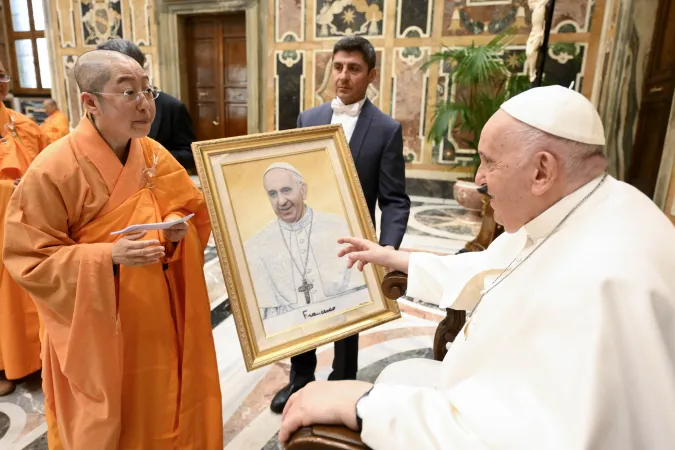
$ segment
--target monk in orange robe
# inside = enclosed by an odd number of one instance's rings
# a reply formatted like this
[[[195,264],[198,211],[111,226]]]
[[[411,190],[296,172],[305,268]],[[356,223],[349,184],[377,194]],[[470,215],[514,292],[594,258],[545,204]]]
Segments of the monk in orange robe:
[[[56,102],[52,99],[46,99],[43,104],[45,111],[48,115],[40,127],[45,134],[49,137],[50,142],[54,142],[70,133],[70,127],[68,118],[65,113],[58,109]]]
[[[12,278],[0,260],[0,371],[4,371],[4,379],[0,379],[0,396],[10,394],[14,389],[14,383],[10,380],[17,380],[39,370],[41,366],[40,357],[39,324],[38,314],[34,303],[29,296]],[[1,102],[8,95],[8,84],[10,80],[4,68],[0,62],[0,244],[4,235],[4,226],[5,212],[17,180],[23,176],[31,163],[41,150],[45,148],[48,142],[38,125],[25,116],[4,106]]]
[[[6,225],[7,233],[3,254],[8,271],[35,299],[43,325],[43,384],[50,450],[94,450],[217,450],[223,449],[221,397],[206,283],[203,275],[204,253],[210,229],[204,198],[185,171],[164,147],[146,137],[154,117],[156,93],[137,61],[117,52],[96,50],[80,55],[74,69],[86,115],[67,137],[55,142],[34,161],[10,200]],[[189,221],[162,231],[150,231],[120,236],[110,234],[131,225],[170,221],[195,213]]]

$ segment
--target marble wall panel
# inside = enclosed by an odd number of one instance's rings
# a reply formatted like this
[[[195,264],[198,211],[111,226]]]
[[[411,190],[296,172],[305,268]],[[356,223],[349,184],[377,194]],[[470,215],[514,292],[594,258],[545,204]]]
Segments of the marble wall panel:
[[[79,97],[79,90],[76,83],[73,70],[77,59],[77,57],[72,55],[62,57],[62,72],[64,76],[65,91],[66,103],[71,127],[76,127],[83,114]]]
[[[146,54],[148,53],[144,54],[145,58],[145,62],[143,67],[145,72],[148,76],[152,83],[154,80],[153,59],[153,55],[151,54]]]
[[[100,42],[109,39],[120,38],[124,39],[122,15],[122,0],[106,0],[102,1],[92,0],[80,0],[80,9],[82,30],[82,41],[85,46],[95,46]]]
[[[403,124],[405,152],[408,167],[429,170],[454,171],[471,160],[474,150],[468,149],[465,138],[453,131],[443,144],[434,148],[426,140],[434,103],[451,95],[454,89],[450,74],[445,68],[433,67],[429,73],[420,71],[420,67],[427,55],[446,46],[466,45],[476,35],[478,44],[510,28],[515,28],[520,35],[518,45],[504,54],[504,59],[511,72],[521,72],[525,38],[531,29],[531,13],[527,0],[265,0],[276,16],[270,29],[268,63],[278,77],[269,86],[269,126],[282,128],[293,125],[296,117],[286,117],[278,108],[296,111],[296,105],[311,107],[331,100],[335,96],[330,64],[333,43],[345,35],[361,35],[369,39],[377,48],[379,75],[367,95],[381,109]],[[591,32],[589,24],[596,10],[605,11],[605,0],[556,0],[553,34],[571,33],[576,36],[555,36],[551,42],[572,42],[565,52],[556,46],[556,53],[548,54],[545,76],[548,83],[559,83],[569,87],[573,80],[578,91],[584,83],[584,73],[592,78],[595,61],[585,61],[589,57],[596,60],[598,31]],[[280,65],[279,54],[289,50],[304,51],[304,67]],[[292,29],[301,32],[297,19],[300,9],[309,34],[296,44],[288,45],[296,38],[283,35]],[[287,86],[280,85],[279,76],[294,80]],[[305,78],[312,84],[306,89],[302,87]],[[303,101],[302,94],[311,96],[311,100]],[[594,17],[601,22],[604,18]]]
[[[281,52],[276,52],[275,59],[275,128],[279,130],[296,128],[297,124],[297,118],[302,109],[303,99],[304,69],[304,51],[285,51]]]
[[[574,89],[581,92],[583,84],[583,77],[587,44],[572,43],[568,44],[559,44],[549,48],[544,68],[543,84],[556,84],[567,87],[571,86],[574,81]]]
[[[445,36],[454,36],[476,34],[496,34],[512,26],[516,28],[519,33],[528,33],[531,26],[531,13],[526,0],[485,1],[475,0],[461,0],[455,1],[447,0],[445,4],[443,28]],[[555,6],[552,33],[561,32],[567,33],[584,32],[589,31],[594,0],[557,0]]]
[[[76,2],[69,0],[54,0],[54,3],[56,15],[59,44],[61,48],[74,48],[77,46],[76,39],[76,34],[74,20],[75,13],[74,8]]]
[[[467,6],[476,6],[497,5],[509,5],[513,3],[513,0],[467,0],[466,3]]]
[[[427,93],[429,77],[429,73],[420,69],[430,52],[430,48],[394,48],[392,65],[394,73],[392,91],[392,117],[402,124],[403,132],[403,151],[406,162],[422,162],[422,149],[425,144],[424,130],[427,105]]]
[[[482,34],[491,35],[498,34],[513,26],[518,33],[528,34],[531,26],[529,22],[531,16],[526,0],[494,1],[478,1],[460,0],[456,1],[446,0],[444,6],[442,35],[447,36],[478,35]]]
[[[128,2],[130,10],[131,40],[140,46],[148,46],[152,45],[151,28],[151,17],[150,13],[152,8],[149,0],[137,0]]]
[[[385,28],[384,20],[386,16],[385,5],[390,1],[380,0],[314,0],[317,13],[315,25],[317,39],[341,37],[348,35],[362,35],[368,37],[382,36]]]
[[[587,45],[583,43],[565,43],[563,44],[553,44],[549,49],[546,59],[544,70],[543,85],[548,85],[557,84],[562,86],[570,87],[574,81],[573,89],[581,93],[583,82],[583,75],[586,62]],[[503,59],[506,66],[512,74],[524,74],[524,60],[525,46],[511,46],[504,52]]]
[[[332,50],[318,50],[314,52],[314,81],[312,107],[332,100],[335,96],[335,85],[332,74]],[[377,75],[375,79],[368,88],[367,95],[371,102],[380,108],[382,107],[381,102],[382,97],[381,91],[383,72],[383,59],[384,55],[381,49],[376,49],[376,65]]]
[[[305,37],[305,0],[275,0],[275,38],[276,42],[295,41],[304,41]]]
[[[397,9],[397,21],[396,38],[413,37],[429,37],[431,34],[432,22],[433,0],[398,0]]]
[[[567,33],[582,32],[587,32],[590,28],[590,19],[591,19],[594,0],[556,0],[552,24],[552,33],[557,32]]]

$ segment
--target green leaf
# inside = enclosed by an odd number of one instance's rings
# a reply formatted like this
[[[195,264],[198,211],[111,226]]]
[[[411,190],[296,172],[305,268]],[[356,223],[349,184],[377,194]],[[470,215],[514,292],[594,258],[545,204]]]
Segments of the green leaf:
[[[485,45],[472,44],[461,48],[443,48],[429,57],[421,67],[425,71],[435,64],[449,67],[455,88],[455,95],[448,95],[448,99],[437,104],[427,134],[427,139],[437,145],[442,145],[451,128],[461,133],[469,147],[477,150],[481,132],[487,122],[503,103],[511,97],[530,88],[528,76],[510,73],[504,62],[503,54],[505,47],[511,43],[515,35],[512,28],[494,38]],[[480,161],[477,153],[473,158],[471,165],[476,172]]]

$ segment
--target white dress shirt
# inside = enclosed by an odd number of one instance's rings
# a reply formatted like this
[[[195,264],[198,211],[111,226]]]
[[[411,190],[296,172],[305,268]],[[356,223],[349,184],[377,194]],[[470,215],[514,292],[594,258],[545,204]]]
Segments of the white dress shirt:
[[[362,107],[365,102],[365,98],[355,104],[350,105],[346,105],[337,97],[331,101],[331,105],[333,112],[331,124],[341,124],[344,130],[348,142],[350,142],[352,136]],[[352,109],[351,113],[345,111],[350,109]],[[356,104],[359,107],[355,108]]]

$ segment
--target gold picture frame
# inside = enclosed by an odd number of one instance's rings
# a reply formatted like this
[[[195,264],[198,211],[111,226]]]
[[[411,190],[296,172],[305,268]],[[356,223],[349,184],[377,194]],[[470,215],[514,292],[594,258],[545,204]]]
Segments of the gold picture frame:
[[[361,274],[356,268],[346,269],[346,258],[339,259],[333,245],[340,247],[332,233],[347,229],[349,234],[377,242],[376,234],[343,128],[339,125],[327,125],[197,142],[192,144],[196,167],[207,204],[218,254],[247,371],[273,363],[399,318],[400,312],[396,301],[386,298],[381,290],[386,270],[369,264]],[[281,185],[294,186],[295,202],[282,198],[290,189]],[[283,177],[279,188],[267,186],[276,181],[277,177]],[[263,179],[268,172],[277,174],[268,178]]]

